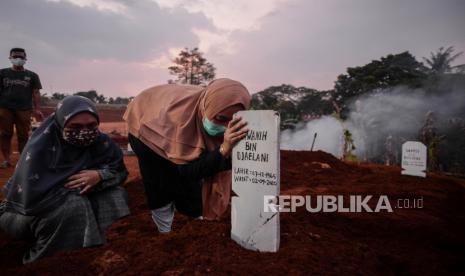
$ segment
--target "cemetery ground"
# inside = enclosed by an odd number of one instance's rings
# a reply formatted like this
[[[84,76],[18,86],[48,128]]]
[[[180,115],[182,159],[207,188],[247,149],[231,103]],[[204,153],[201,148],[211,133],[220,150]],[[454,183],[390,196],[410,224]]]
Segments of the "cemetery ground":
[[[400,175],[400,168],[371,164],[351,164],[343,162],[328,154],[321,152],[281,151],[281,195],[343,195],[346,199],[351,195],[388,195],[394,212],[366,213],[309,213],[301,206],[296,213],[281,213],[281,245],[278,253],[259,253],[244,249],[230,239],[231,224],[229,215],[219,222],[193,220],[176,213],[172,234],[158,234],[146,206],[144,193],[135,156],[125,156],[125,162],[131,174],[124,185],[128,192],[131,215],[118,221],[107,230],[107,244],[100,247],[81,249],[61,253],[27,265],[21,265],[22,254],[28,246],[27,242],[15,240],[0,232],[0,270],[2,275],[69,274],[96,275],[120,275],[160,274],[164,275],[195,274],[306,274],[310,273],[327,274],[346,273],[391,275],[396,274],[465,274],[465,179],[451,177],[438,174],[430,174],[425,178]],[[394,208],[398,199],[414,199],[423,198],[423,209]],[[0,185],[4,184],[13,171],[13,168],[0,170]],[[122,123],[105,123],[103,129],[109,132],[115,127],[121,128]],[[124,145],[125,136],[114,138]],[[15,163],[18,157],[15,153]]]

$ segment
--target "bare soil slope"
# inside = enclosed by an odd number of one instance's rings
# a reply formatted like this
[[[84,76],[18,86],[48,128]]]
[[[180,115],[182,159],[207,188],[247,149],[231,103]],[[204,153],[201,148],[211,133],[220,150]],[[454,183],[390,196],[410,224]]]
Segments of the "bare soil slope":
[[[244,274],[254,273],[281,274],[285,273],[304,274],[311,272],[321,274],[349,273],[370,274],[465,274],[465,180],[430,174],[425,179],[400,175],[400,168],[366,164],[347,164],[324,152],[302,152],[282,151],[281,174],[282,194],[315,195],[388,195],[394,209],[394,213],[309,213],[302,207],[295,213],[281,213],[281,247],[278,253],[261,253],[245,250],[230,239],[230,220],[229,216],[218,222],[192,220],[177,213],[175,220],[173,232],[165,236],[157,233],[146,206],[142,183],[139,176],[136,158],[132,156],[124,157],[131,174],[125,186],[128,190],[132,214],[111,226],[107,232],[108,243],[104,246],[64,252],[28,265],[21,265],[21,256],[28,243],[13,240],[0,232],[0,264],[2,275],[59,274],[76,274],[93,275],[97,273],[134,275],[147,274],[160,274],[167,275],[212,273],[219,274]],[[399,209],[394,206],[398,198],[424,198],[424,209]],[[12,169],[0,170],[0,186],[11,175]]]

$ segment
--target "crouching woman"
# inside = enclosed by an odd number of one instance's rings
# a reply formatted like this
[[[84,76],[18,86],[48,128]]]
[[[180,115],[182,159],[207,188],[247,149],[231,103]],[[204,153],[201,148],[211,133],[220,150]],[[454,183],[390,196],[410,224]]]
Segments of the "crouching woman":
[[[0,229],[17,238],[30,240],[33,244],[23,257],[24,264],[63,250],[100,245],[105,243],[104,231],[114,221],[129,214],[126,192],[120,185],[124,182],[128,174],[124,164],[121,150],[109,137],[98,130],[99,118],[94,104],[86,98],[78,96],[69,96],[59,103],[55,113],[45,120],[39,128],[34,131],[23,152],[14,173],[5,186],[6,199],[0,204]]]
[[[236,112],[248,109],[250,104],[250,95],[247,89],[238,81],[222,78],[213,81],[205,87],[200,86],[171,84],[156,86],[143,91],[129,104],[124,117],[128,124],[129,133],[128,139],[137,156],[149,207],[154,222],[161,233],[170,233],[174,215],[176,210],[185,215],[194,218],[202,217],[208,220],[220,220],[228,209],[231,190],[231,153],[233,146],[246,136],[247,131],[246,124],[240,117],[232,118]]]

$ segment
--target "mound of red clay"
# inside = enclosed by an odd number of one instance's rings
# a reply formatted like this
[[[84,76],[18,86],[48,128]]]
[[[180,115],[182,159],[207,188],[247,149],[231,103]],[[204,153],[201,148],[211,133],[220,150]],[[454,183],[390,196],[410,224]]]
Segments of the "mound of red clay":
[[[111,132],[106,134],[118,145],[122,148],[126,148],[128,144],[128,137],[126,136],[124,136],[117,132]]]
[[[100,104],[97,108],[99,114],[100,120],[100,122],[118,122],[123,121],[122,117],[126,109],[125,107],[116,106],[112,105],[105,106]],[[47,117],[55,111],[55,107],[47,106],[42,106],[41,109],[42,114],[43,113],[44,117]]]
[[[302,207],[295,213],[281,213],[281,247],[278,253],[262,253],[245,250],[230,239],[230,217],[218,222],[193,220],[177,214],[172,233],[165,235],[158,234],[147,210],[142,184],[138,175],[136,157],[126,157],[125,161],[131,174],[125,185],[128,191],[132,214],[111,226],[107,231],[108,243],[104,246],[64,252],[27,265],[20,265],[22,252],[28,244],[11,239],[0,233],[0,265],[3,274],[50,274],[119,275],[161,274],[166,275],[215,273],[219,274],[306,274],[310,273],[327,274],[343,273],[348,274],[463,274],[465,270],[465,180],[429,174],[425,179],[400,175],[400,168],[366,164],[362,165],[347,164],[323,152],[303,152],[281,151],[281,166],[282,194],[315,195],[387,195],[394,209],[394,213],[309,213]],[[423,198],[425,204],[422,209],[394,208],[398,199],[414,199]],[[3,177],[12,170],[0,170]],[[317,163],[328,164],[329,168]]]

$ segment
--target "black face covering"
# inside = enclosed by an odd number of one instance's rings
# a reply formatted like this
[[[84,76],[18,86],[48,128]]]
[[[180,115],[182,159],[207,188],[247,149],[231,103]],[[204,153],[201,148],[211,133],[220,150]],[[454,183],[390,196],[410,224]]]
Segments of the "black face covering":
[[[66,128],[66,126],[63,130],[63,139],[70,144],[75,146],[78,147],[87,147],[95,143],[99,137],[100,133],[97,127],[90,129],[82,129]]]

